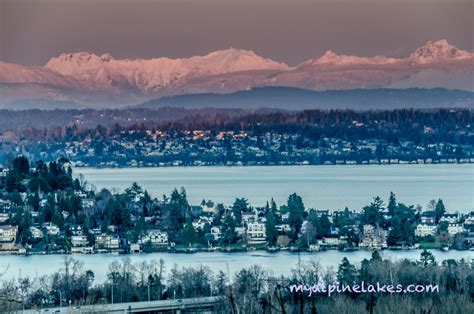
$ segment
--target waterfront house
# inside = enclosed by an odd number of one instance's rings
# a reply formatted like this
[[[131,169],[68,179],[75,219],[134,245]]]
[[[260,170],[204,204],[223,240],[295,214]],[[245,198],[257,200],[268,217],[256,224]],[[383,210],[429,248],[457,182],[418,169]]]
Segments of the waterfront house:
[[[43,232],[40,228],[31,226],[33,227],[30,227],[30,231],[33,239],[42,239],[44,236]]]
[[[449,234],[452,235],[456,235],[456,234],[465,232],[465,230],[462,224],[458,223],[450,223],[447,229]]]
[[[60,234],[60,230],[59,227],[54,224],[50,222],[48,223],[43,224],[43,226],[46,230],[47,234],[51,236],[58,236]]]
[[[120,248],[120,239],[119,237],[115,235],[101,234],[102,235],[97,235],[95,238],[95,245],[96,249],[116,250]]]
[[[380,228],[376,228],[371,225],[367,224],[363,226],[363,236],[362,240],[360,244],[360,247],[371,249],[373,249],[378,248],[376,249],[384,248],[387,246],[386,241],[386,232]]]
[[[15,249],[15,243],[18,230],[17,226],[6,225],[2,225],[1,227],[0,225],[0,250],[11,250]]]
[[[247,243],[250,244],[257,244],[266,243],[266,231],[265,224],[263,223],[255,222],[253,223],[248,223],[246,232],[247,236]]]
[[[10,213],[0,213],[0,223],[4,223],[8,220],[10,215],[8,214]]]
[[[144,244],[149,243],[154,246],[168,246],[169,242],[168,238],[168,234],[159,230],[149,230],[147,233],[141,236],[138,242],[143,245]]]
[[[344,239],[337,237],[324,237],[320,240],[318,240],[318,245],[321,247],[331,248],[335,248],[341,245],[343,245],[347,243],[348,242]]]
[[[71,245],[74,247],[83,247],[88,245],[88,240],[86,236],[82,235],[72,235],[71,238]]]
[[[415,236],[420,237],[433,236],[435,235],[437,230],[437,226],[433,224],[421,223],[416,226],[415,232]]]
[[[136,243],[132,244],[130,246],[130,252],[133,253],[140,253],[141,251],[140,245]]]

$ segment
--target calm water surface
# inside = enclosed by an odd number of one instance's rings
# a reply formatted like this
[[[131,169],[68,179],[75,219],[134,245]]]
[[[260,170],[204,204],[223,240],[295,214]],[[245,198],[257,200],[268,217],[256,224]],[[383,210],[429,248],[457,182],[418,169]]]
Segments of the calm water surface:
[[[474,207],[474,164],[448,164],[444,165],[415,165],[297,166],[214,167],[190,167],[106,169],[76,168],[75,174],[82,173],[87,181],[99,188],[115,188],[122,190],[136,181],[150,192],[153,196],[160,197],[164,194],[169,195],[173,188],[184,186],[191,204],[199,204],[203,198],[231,205],[236,197],[246,197],[253,206],[262,206],[273,197],[278,205],[286,202],[288,195],[295,192],[302,196],[306,206],[321,209],[342,209],[347,206],[351,209],[358,210],[370,202],[373,197],[379,195],[386,200],[391,190],[396,194],[399,201],[409,204],[425,206],[431,199],[442,198],[449,211],[470,212]]]
[[[162,258],[165,262],[165,271],[169,271],[175,264],[181,267],[188,267],[202,265],[209,266],[214,273],[222,271],[227,273],[227,268],[231,276],[241,269],[248,266],[258,264],[277,275],[288,275],[298,263],[298,258],[302,262],[317,258],[324,267],[337,267],[344,255],[353,263],[359,263],[365,258],[370,259],[371,252],[367,251],[343,252],[334,250],[314,253],[303,253],[299,254],[288,252],[270,253],[263,251],[236,253],[204,252],[189,254],[156,253],[146,254],[135,254],[127,255],[132,262],[158,260]],[[0,271],[5,272],[3,279],[17,278],[20,274],[23,276],[28,275],[34,277],[52,273],[60,269],[64,256],[56,255],[12,256],[0,256]],[[77,254],[72,256],[76,259],[83,261],[85,269],[91,269],[95,274],[95,283],[100,283],[106,280],[107,267],[112,261],[124,258],[123,256],[108,254],[99,254],[87,255]],[[445,251],[433,250],[436,260],[440,262],[446,259],[459,259],[463,258],[467,260],[474,258],[474,251]],[[401,251],[390,251],[386,250],[381,253],[383,257],[393,260],[404,258],[416,260],[420,257],[421,250]]]

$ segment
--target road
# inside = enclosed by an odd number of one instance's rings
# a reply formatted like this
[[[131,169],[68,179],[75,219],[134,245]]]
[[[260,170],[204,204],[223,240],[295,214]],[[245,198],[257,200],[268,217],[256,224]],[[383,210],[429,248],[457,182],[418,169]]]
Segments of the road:
[[[140,313],[154,311],[174,311],[174,313],[181,313],[187,310],[212,310],[222,303],[222,297],[217,296],[215,297],[191,298],[183,299],[143,302],[120,303],[101,305],[95,305],[76,307],[51,308],[35,310],[16,311],[16,313],[32,314],[41,313],[64,313],[68,314],[85,313]]]

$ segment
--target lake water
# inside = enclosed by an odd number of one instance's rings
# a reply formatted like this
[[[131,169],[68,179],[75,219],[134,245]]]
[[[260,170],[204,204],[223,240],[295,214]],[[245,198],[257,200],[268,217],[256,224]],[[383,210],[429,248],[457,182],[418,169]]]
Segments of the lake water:
[[[203,198],[226,204],[232,204],[236,197],[246,197],[253,206],[262,206],[273,197],[278,205],[285,203],[288,195],[295,192],[302,196],[306,207],[335,210],[347,207],[357,211],[370,202],[374,196],[380,196],[386,201],[391,190],[397,195],[398,201],[408,204],[425,206],[432,199],[442,198],[448,211],[470,212],[474,207],[474,164],[452,164],[430,165],[416,164],[412,165],[372,165],[318,166],[261,166],[239,167],[181,167],[104,169],[78,168],[74,170],[76,174],[83,173],[87,181],[99,188],[115,188],[122,190],[130,185],[135,181],[149,191],[154,197],[160,197],[164,194],[169,195],[173,188],[185,187],[190,204],[199,204]]]
[[[347,257],[353,264],[358,264],[365,258],[370,259],[371,252],[365,251],[344,252],[332,250],[312,253],[305,252],[300,254],[288,252],[271,253],[260,251],[238,253],[204,252],[189,254],[157,253],[145,254],[135,254],[127,255],[132,262],[156,260],[163,259],[165,263],[165,271],[169,271],[175,263],[181,267],[188,267],[202,265],[209,266],[214,273],[219,271],[228,272],[232,276],[242,268],[257,264],[270,271],[275,275],[288,275],[297,265],[299,260],[303,262],[313,259],[318,259],[323,267],[335,267],[336,269],[343,257]],[[17,256],[11,255],[9,256],[0,256],[0,272],[5,273],[0,279],[12,279],[27,275],[33,277],[49,274],[59,270],[63,261],[63,255],[47,255]],[[84,268],[92,270],[95,274],[95,283],[101,283],[106,280],[108,265],[115,260],[121,260],[123,256],[108,254],[96,254],[90,255],[74,254],[74,258],[84,262]],[[468,261],[474,258],[474,251],[445,251],[433,250],[432,252],[438,262],[448,259],[459,259],[463,258]],[[416,260],[420,257],[421,250],[399,251],[392,251],[386,250],[381,252],[382,257],[394,260],[405,258]]]

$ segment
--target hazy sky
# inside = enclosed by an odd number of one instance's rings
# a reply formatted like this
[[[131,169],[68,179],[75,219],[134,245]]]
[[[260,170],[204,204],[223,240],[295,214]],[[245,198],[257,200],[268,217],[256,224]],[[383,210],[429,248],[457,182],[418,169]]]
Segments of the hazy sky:
[[[252,50],[259,54],[293,65],[320,55],[328,48],[340,54],[404,56],[427,41],[445,38],[460,49],[473,50],[474,33],[473,0],[287,0],[156,0],[0,0],[0,60],[15,63],[43,65],[50,58],[63,52],[88,51],[99,53],[110,52],[115,58],[185,57],[231,47]]]

